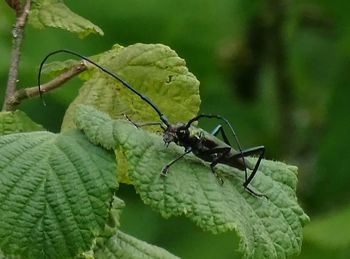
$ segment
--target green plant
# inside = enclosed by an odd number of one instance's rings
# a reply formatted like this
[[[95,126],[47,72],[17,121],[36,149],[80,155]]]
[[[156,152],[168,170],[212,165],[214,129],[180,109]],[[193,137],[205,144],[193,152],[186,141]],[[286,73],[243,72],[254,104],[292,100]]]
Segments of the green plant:
[[[46,93],[60,86],[68,80],[79,75],[85,82],[76,98],[67,110],[60,133],[56,134],[46,131],[16,108],[19,103],[39,94],[37,87],[16,89],[20,50],[24,27],[29,13],[29,24],[39,28],[49,26],[59,27],[78,34],[83,37],[90,33],[102,33],[101,29],[70,11],[61,0],[12,1],[8,0],[8,4],[16,11],[17,21],[15,29],[13,54],[3,111],[0,115],[0,169],[0,247],[5,257],[17,256],[21,258],[170,258],[175,257],[163,249],[146,243],[119,231],[119,217],[125,203],[117,197],[119,183],[132,184],[144,202],[166,218],[183,215],[195,222],[202,230],[218,233],[235,230],[241,239],[240,250],[248,258],[283,258],[300,251],[302,239],[302,227],[309,219],[297,203],[295,192],[297,180],[297,168],[278,162],[264,160],[252,186],[267,195],[270,199],[260,199],[245,192],[242,186],[243,174],[238,170],[225,166],[218,167],[221,174],[225,176],[224,186],[219,185],[207,166],[193,156],[188,157],[173,168],[166,180],[159,177],[161,167],[182,151],[176,146],[164,147],[161,137],[154,133],[137,129],[120,118],[124,113],[136,121],[152,121],[158,118],[147,105],[118,83],[85,63],[70,60],[48,64],[44,72],[46,76],[54,79],[42,86]],[[199,81],[188,71],[184,60],[168,47],[160,44],[136,44],[125,47],[116,45],[110,50],[92,57],[95,61],[119,74],[140,91],[150,97],[172,121],[187,121],[199,111]]]

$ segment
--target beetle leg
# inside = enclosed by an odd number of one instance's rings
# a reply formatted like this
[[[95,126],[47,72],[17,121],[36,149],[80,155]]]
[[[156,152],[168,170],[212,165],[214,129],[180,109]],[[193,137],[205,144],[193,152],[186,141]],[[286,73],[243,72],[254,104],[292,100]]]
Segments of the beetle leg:
[[[172,165],[182,158],[187,154],[191,152],[193,150],[190,148],[186,150],[185,153],[184,153],[171,161],[167,164],[165,165],[161,171],[160,176],[162,176],[162,177],[166,176],[171,165]]]
[[[218,148],[213,148],[209,150],[200,153],[198,154],[202,156],[205,155],[217,154],[217,158],[216,156],[211,162],[210,166],[211,170],[216,177],[220,184],[221,186],[224,182],[222,178],[221,178],[215,170],[214,167],[224,159],[226,155],[230,152],[231,148],[232,147],[216,147]]]
[[[265,151],[265,147],[263,146],[258,146],[256,147],[250,148],[242,151],[242,153],[246,158],[246,156],[255,155],[259,155],[258,159],[253,169],[252,173],[251,173],[248,178],[247,173],[245,176],[245,181],[243,184],[244,188],[251,193],[256,196],[261,197],[267,197],[266,195],[257,193],[248,187],[249,183],[253,180],[258,169],[261,161],[264,155]],[[230,159],[240,158],[241,156],[241,154],[239,153],[235,155]]]
[[[218,180],[221,186],[224,182],[223,180],[218,174],[215,170],[214,167],[224,159],[226,155],[230,152],[231,148],[220,148],[219,151],[221,152],[217,152],[218,156],[215,158],[213,160],[210,165],[210,167],[212,171]]]
[[[162,127],[162,123],[160,122],[149,122],[140,124],[135,122],[130,119],[128,115],[124,114],[123,115],[124,117],[137,128],[147,126],[153,126],[158,125]]]
[[[189,120],[186,125],[187,129],[193,122],[198,121],[202,118],[214,118],[219,119],[225,122],[229,127],[233,135],[239,151],[239,155],[242,160],[244,166],[245,176],[245,183],[249,184],[249,180],[247,183],[248,178],[247,167],[245,160],[245,155],[243,154],[241,146],[237,136],[232,126],[227,119],[223,117],[218,115],[208,114],[200,114]],[[226,144],[230,145],[225,133],[221,125],[218,125],[212,132],[212,133],[215,137],[220,131]],[[235,158],[239,158],[238,156]],[[244,187],[247,188],[249,187]]]
[[[211,134],[215,136],[217,136],[219,132],[220,134],[221,132],[221,135],[225,143],[231,146],[231,145],[227,137],[222,125],[220,124],[212,130]]]
[[[255,176],[258,169],[260,165],[260,163],[264,155],[265,150],[265,146],[257,146],[259,147],[255,147],[244,150],[242,150],[242,153],[238,153],[231,157],[231,159],[233,159],[242,158],[242,154],[245,157],[253,155],[259,155],[258,159],[253,169],[252,173],[248,176],[247,169],[248,168],[244,168],[245,174],[245,180],[243,184],[243,187],[249,192],[255,196],[260,197],[267,197],[266,195],[258,193],[253,190],[248,186],[249,184]],[[223,184],[223,180],[222,178],[218,176],[214,169],[215,165],[222,162],[223,160],[228,159],[224,156],[227,155],[229,151],[230,153],[230,148],[225,147],[222,147],[218,148],[214,148],[210,150],[200,153],[200,155],[208,155],[216,153],[219,155],[215,158],[214,158],[210,165],[212,171],[217,178],[220,184]]]

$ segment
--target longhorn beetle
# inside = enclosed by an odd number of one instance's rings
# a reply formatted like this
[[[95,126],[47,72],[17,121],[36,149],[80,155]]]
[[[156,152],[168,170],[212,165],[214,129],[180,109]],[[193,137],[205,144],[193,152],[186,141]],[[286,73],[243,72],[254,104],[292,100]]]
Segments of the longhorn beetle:
[[[50,53],[44,58],[40,65],[37,79],[40,97],[43,101],[41,86],[41,72],[44,64],[49,57],[58,53],[67,53],[78,57],[92,64],[121,83],[124,86],[140,97],[144,101],[152,107],[157,113],[161,122],[152,122],[141,124],[137,124],[128,119],[132,123],[138,127],[153,125],[159,125],[163,130],[163,141],[167,147],[172,142],[185,148],[185,152],[165,165],[161,172],[161,176],[166,176],[170,167],[187,154],[192,152],[196,156],[201,159],[210,163],[211,170],[221,184],[223,184],[223,180],[215,171],[215,166],[220,163],[228,165],[238,169],[244,171],[245,175],[245,179],[243,186],[247,191],[256,196],[261,197],[266,197],[266,195],[255,192],[248,186],[256,174],[265,151],[265,146],[259,146],[243,150],[233,128],[226,118],[219,115],[207,114],[200,114],[191,119],[186,123],[170,124],[167,118],[151,100],[146,96],[139,92],[127,82],[112,72],[88,58],[70,50],[62,49]],[[222,125],[218,125],[209,133],[202,129],[191,125],[195,122],[203,118],[216,118],[226,123],[231,131],[238,147],[238,151],[231,146]],[[258,158],[254,166],[244,158],[251,155],[258,155]],[[215,136],[221,133],[223,141]],[[253,170],[248,177],[247,169]]]

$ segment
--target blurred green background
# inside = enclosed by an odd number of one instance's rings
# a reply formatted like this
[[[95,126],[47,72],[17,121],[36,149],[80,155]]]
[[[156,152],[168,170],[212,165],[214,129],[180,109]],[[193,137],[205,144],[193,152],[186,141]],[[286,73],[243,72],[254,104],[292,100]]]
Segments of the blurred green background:
[[[244,148],[264,144],[267,148],[267,158],[285,161],[299,167],[298,198],[303,207],[311,217],[312,222],[305,229],[305,239],[301,255],[295,258],[350,258],[350,173],[347,164],[350,160],[350,115],[350,80],[350,2],[337,0],[299,1],[268,0],[264,1],[228,0],[197,0],[157,1],[153,0],[105,1],[77,0],[65,2],[71,9],[101,27],[106,36],[90,36],[82,40],[70,33],[56,29],[37,30],[27,27],[23,47],[18,86],[23,87],[34,86],[38,65],[47,52],[62,48],[69,48],[88,56],[107,50],[114,44],[128,45],[139,42],[146,43],[162,43],[168,45],[186,60],[190,70],[201,82],[201,111],[220,114],[228,118],[233,124]],[[234,233],[215,235],[204,233],[185,218],[165,220],[142,204],[130,186],[122,186],[119,195],[128,204],[122,215],[122,230],[146,241],[160,246],[183,258],[241,258],[237,252],[238,240]],[[77,93],[80,83],[77,79],[65,87],[46,95],[47,107],[43,107],[38,97],[24,103],[19,106],[36,121],[53,131],[58,132],[66,108]],[[0,1],[0,90],[1,101],[5,88],[10,57],[11,31],[15,16],[4,1]],[[213,125],[200,124],[205,128]]]

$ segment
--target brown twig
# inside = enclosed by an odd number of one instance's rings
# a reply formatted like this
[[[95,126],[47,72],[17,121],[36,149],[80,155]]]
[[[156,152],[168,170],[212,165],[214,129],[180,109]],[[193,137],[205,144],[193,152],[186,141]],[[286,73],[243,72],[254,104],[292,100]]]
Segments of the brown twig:
[[[16,90],[16,86],[18,73],[18,69],[20,56],[20,50],[23,39],[24,33],[24,29],[30,9],[31,5],[31,0],[27,0],[22,8],[18,1],[13,1],[7,0],[6,2],[13,8],[16,10],[16,22],[12,32],[13,44],[11,54],[11,62],[9,72],[7,85],[6,89],[4,105],[3,106],[3,110],[8,110],[7,103],[9,98],[13,95]]]
[[[16,14],[20,12],[21,8],[21,5],[20,0],[5,0],[9,6],[15,10],[16,12]]]
[[[59,87],[69,80],[73,78],[87,69],[86,63],[82,62],[81,63],[73,67],[61,74],[57,77],[47,83],[43,84],[40,88],[42,93],[48,92],[55,89]],[[9,97],[7,102],[6,103],[7,110],[10,111],[15,110],[15,107],[23,101],[23,100],[31,98],[40,95],[40,92],[38,86],[33,86],[35,87],[30,87],[18,90],[13,95]]]

